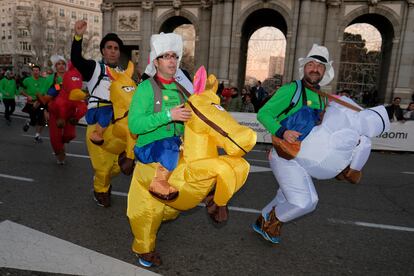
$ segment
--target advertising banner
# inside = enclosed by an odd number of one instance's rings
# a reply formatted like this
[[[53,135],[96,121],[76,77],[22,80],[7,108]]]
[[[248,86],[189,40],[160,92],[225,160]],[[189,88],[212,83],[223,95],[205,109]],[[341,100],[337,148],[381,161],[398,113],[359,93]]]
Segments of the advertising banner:
[[[408,151],[414,152],[414,121],[407,121],[403,122],[392,122],[391,127],[389,131],[384,133],[380,136],[372,138],[372,148],[376,150]],[[247,126],[251,128],[257,132],[257,142],[262,143],[271,143],[271,136],[260,123],[257,121],[255,113],[245,113],[231,112],[232,116],[241,124]]]

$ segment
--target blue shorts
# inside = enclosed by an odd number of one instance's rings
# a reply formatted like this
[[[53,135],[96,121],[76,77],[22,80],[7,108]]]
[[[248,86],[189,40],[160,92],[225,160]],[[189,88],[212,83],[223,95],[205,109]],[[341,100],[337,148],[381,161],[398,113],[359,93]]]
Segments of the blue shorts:
[[[173,136],[175,137],[166,138],[159,140],[153,142],[142,147],[134,146],[134,152],[137,160],[145,164],[158,162],[163,166],[169,171],[173,171],[176,167],[178,163],[181,140],[179,136]]]
[[[111,122],[113,115],[113,109],[112,105],[109,105],[105,106],[99,107],[88,109],[88,110],[85,117],[86,121],[89,125],[92,125],[97,123],[101,126],[104,127],[108,127]]]

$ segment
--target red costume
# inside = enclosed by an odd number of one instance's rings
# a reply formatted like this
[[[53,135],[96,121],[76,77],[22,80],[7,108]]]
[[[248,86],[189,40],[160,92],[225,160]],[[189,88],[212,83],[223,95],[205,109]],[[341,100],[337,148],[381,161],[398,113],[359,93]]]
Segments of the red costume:
[[[72,100],[69,99],[69,95],[75,91],[76,89],[81,90],[82,86],[82,77],[78,70],[70,64],[69,66],[69,70],[64,74],[62,86],[58,95],[48,103],[49,119],[49,128],[51,145],[57,158],[58,164],[64,164],[65,153],[64,144],[69,142],[76,137],[76,125],[80,118],[84,116],[87,110],[87,106],[84,101]]]

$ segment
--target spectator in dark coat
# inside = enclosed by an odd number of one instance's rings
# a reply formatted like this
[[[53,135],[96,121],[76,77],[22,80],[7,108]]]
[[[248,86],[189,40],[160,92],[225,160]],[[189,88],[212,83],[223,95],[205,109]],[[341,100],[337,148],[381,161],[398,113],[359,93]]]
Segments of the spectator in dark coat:
[[[395,97],[391,105],[386,106],[386,108],[390,121],[403,121],[404,119],[403,115],[403,111],[400,106],[401,98],[399,97]]]

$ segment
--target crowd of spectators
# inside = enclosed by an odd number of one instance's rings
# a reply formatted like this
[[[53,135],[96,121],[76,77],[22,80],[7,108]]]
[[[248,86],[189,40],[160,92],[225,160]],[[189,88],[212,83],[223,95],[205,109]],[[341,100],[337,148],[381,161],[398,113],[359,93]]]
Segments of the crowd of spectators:
[[[246,85],[242,88],[241,93],[237,87],[225,87],[223,82],[220,83],[217,91],[217,95],[221,98],[221,105],[228,111],[232,112],[236,112],[257,113],[260,108],[265,104],[279,87],[280,86],[275,87],[272,91],[266,91],[262,86],[261,81],[257,81],[256,85],[252,86]]]

